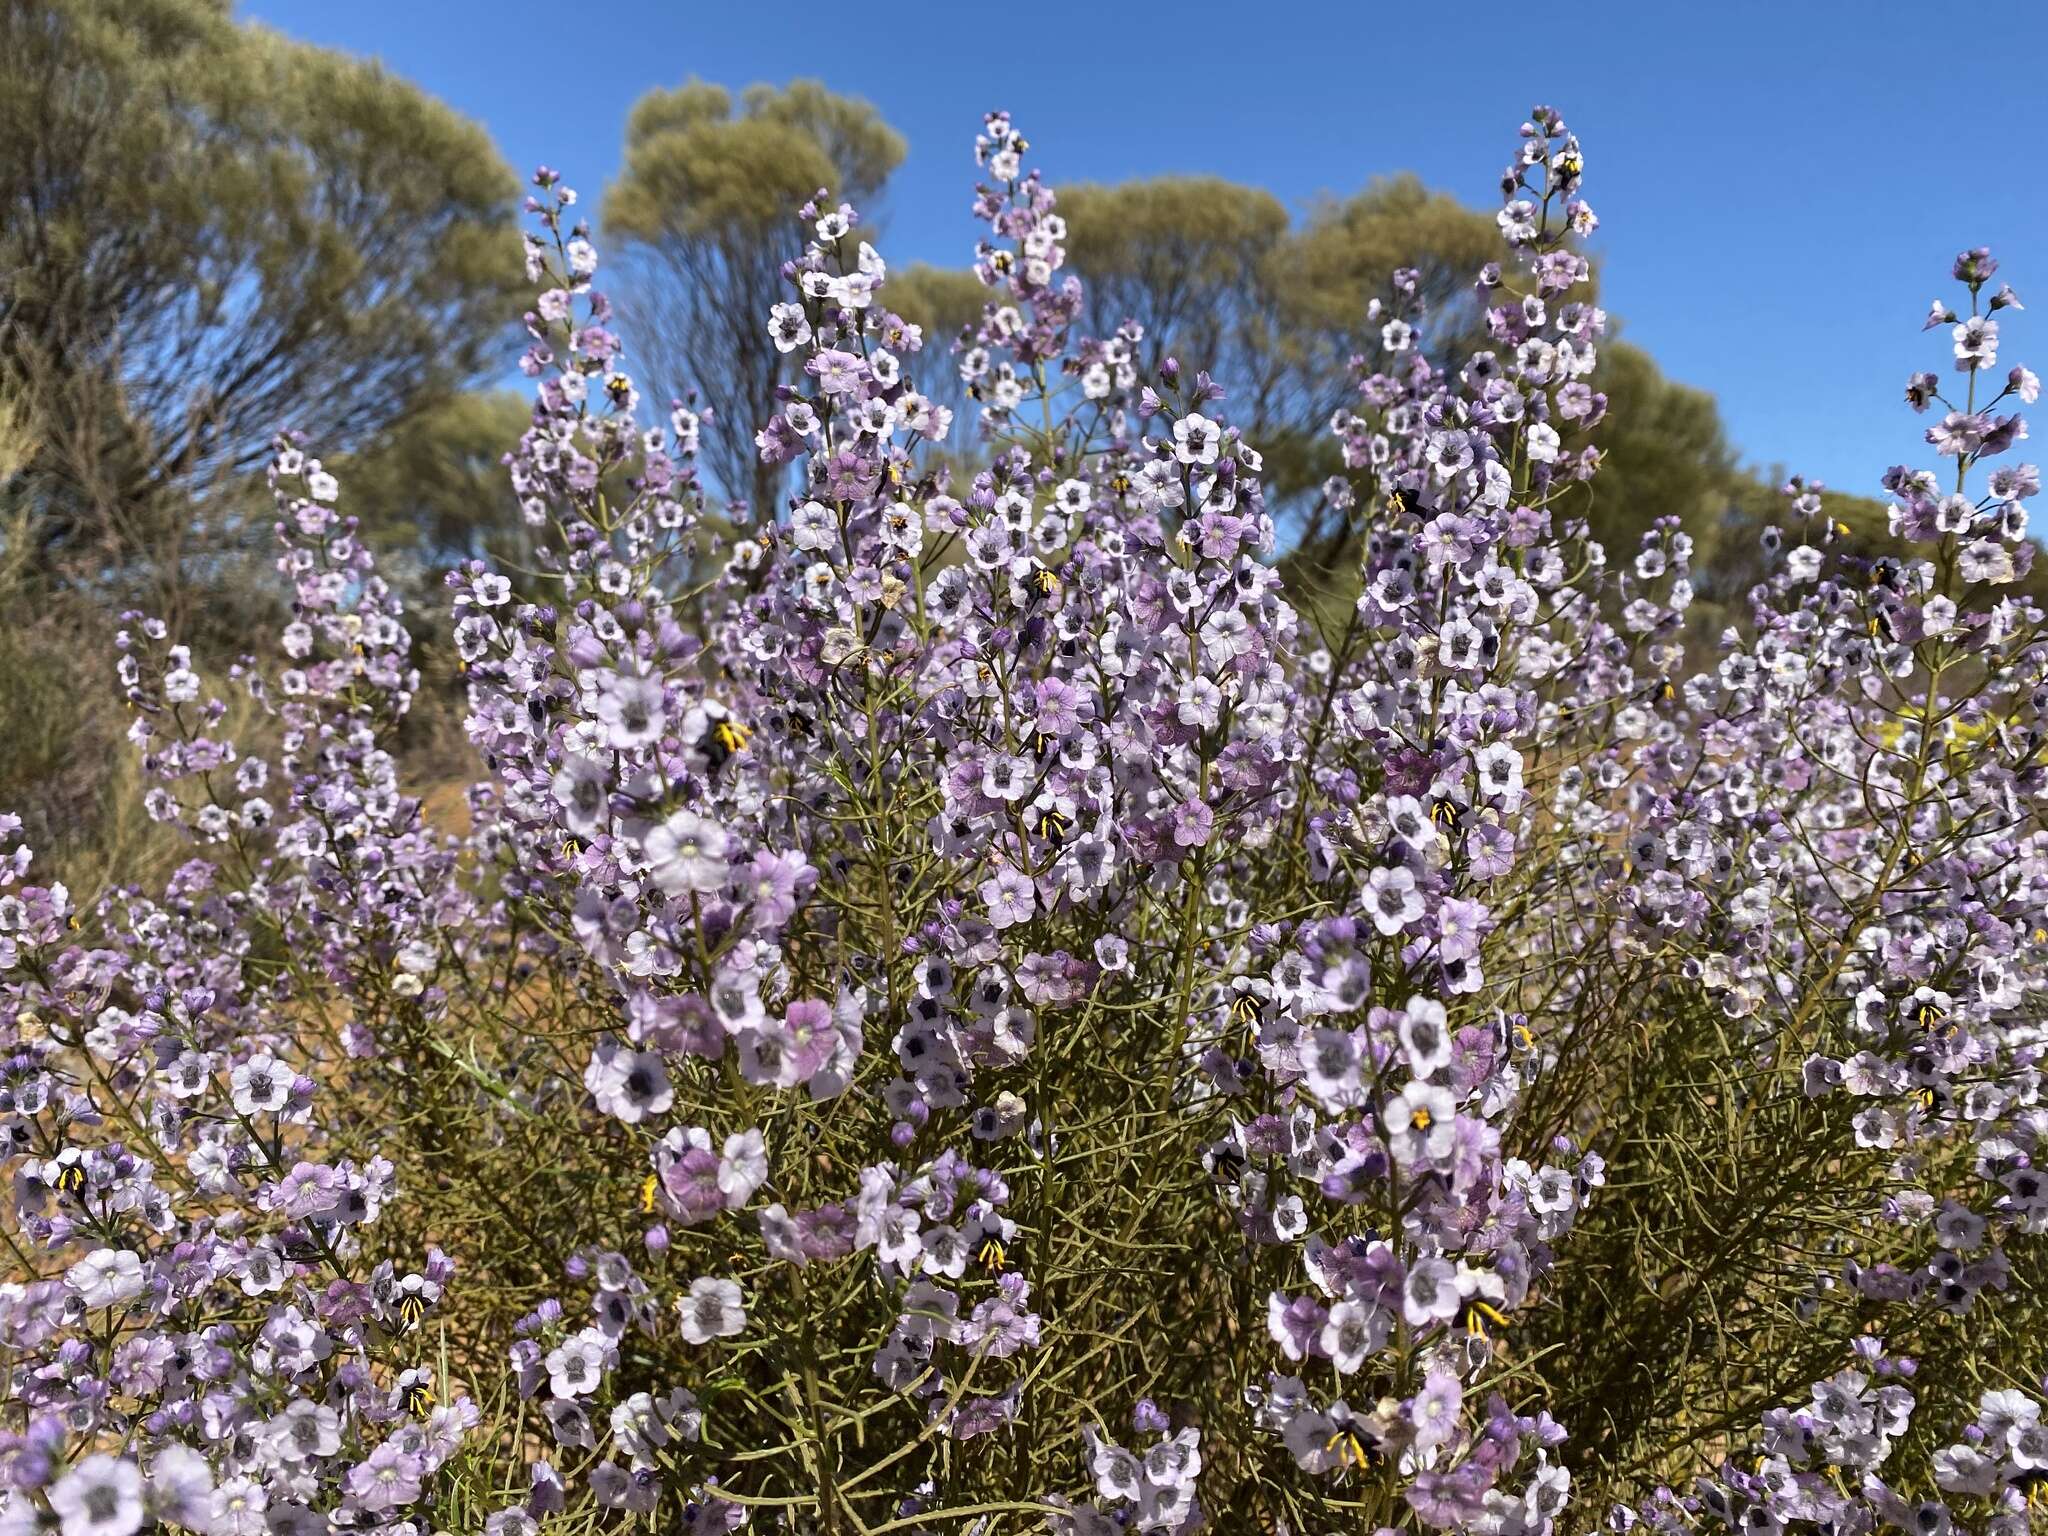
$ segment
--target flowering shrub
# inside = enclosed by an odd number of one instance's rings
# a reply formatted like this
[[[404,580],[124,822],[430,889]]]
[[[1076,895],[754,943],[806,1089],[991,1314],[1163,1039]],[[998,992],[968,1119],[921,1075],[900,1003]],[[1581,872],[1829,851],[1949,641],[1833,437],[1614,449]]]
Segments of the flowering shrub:
[[[1141,378],[1134,330],[1085,338],[1056,202],[1002,114],[977,139],[984,317],[947,360],[889,307],[885,262],[821,193],[770,334],[802,366],[755,438],[797,494],[752,527],[711,514],[692,462],[705,425],[682,403],[649,427],[567,189],[538,172],[528,250],[535,413],[509,464],[534,540],[530,569],[463,568],[449,579],[472,738],[486,766],[460,837],[429,826],[391,751],[418,682],[403,616],[321,462],[283,437],[272,468],[291,617],[274,653],[228,678],[268,727],[245,741],[163,625],[133,617],[119,663],[156,816],[192,841],[168,886],[76,900],[13,847],[0,872],[0,988],[16,1275],[0,1294],[7,1529],[124,1536],[151,1521],[201,1532],[591,1528],[818,1531],[1552,1529],[2021,1531],[2048,1457],[2029,1278],[2043,1226],[2040,989],[2048,924],[2043,613],[1999,591],[2026,570],[2033,466],[1985,467],[2020,440],[2034,375],[1995,367],[2004,289],[1984,251],[1958,258],[1954,403],[1931,372],[1908,387],[1945,471],[1890,470],[1899,557],[1845,558],[1817,487],[1795,481],[1748,624],[1688,666],[1689,539],[1664,522],[1611,565],[1582,522],[1602,413],[1579,143],[1538,108],[1503,179],[1502,259],[1478,275],[1490,349],[1434,361],[1412,281],[1397,273],[1326,495],[1366,530],[1357,603],[1332,617],[1289,604],[1257,450],[1230,427],[1223,384],[1174,360]],[[980,407],[979,469],[940,456],[971,434],[915,382],[952,365]]]

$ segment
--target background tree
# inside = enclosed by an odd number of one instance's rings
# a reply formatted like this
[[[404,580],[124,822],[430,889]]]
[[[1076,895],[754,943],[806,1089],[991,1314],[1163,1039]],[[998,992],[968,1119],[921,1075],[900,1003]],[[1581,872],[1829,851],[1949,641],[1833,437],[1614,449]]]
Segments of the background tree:
[[[1127,319],[1144,327],[1137,360],[1149,376],[1167,355],[1204,359],[1212,376],[1232,379],[1234,403],[1243,405],[1242,391],[1258,402],[1287,363],[1274,323],[1273,258],[1290,234],[1285,206],[1267,190],[1212,177],[1170,176],[1106,186],[1084,183],[1061,189],[1058,204],[1069,226],[1068,260],[1085,282],[1089,322],[1096,335],[1107,336]]]
[[[0,378],[35,410],[39,450],[22,472],[35,578],[143,583],[163,602],[232,524],[233,492],[280,425],[304,426],[329,452],[360,445],[475,379],[491,356],[519,274],[512,222],[517,186],[482,129],[378,66],[233,23],[226,0],[5,0],[0,5]]]
[[[380,571],[411,588],[407,601],[417,610],[433,611],[444,604],[437,591],[439,575],[462,560],[492,554],[501,562],[522,564],[526,530],[503,458],[530,422],[531,411],[519,395],[509,390],[477,389],[437,402],[398,424],[369,448],[335,466],[349,488],[349,504],[379,548],[395,551],[395,558],[380,559]]]
[[[1201,360],[1229,392],[1231,410],[1265,453],[1268,491],[1308,520],[1291,531],[1297,541],[1315,545],[1325,530],[1313,520],[1312,489],[1342,466],[1325,429],[1329,415],[1353,394],[1351,359],[1379,342],[1371,302],[1386,295],[1396,270],[1413,269],[1432,318],[1431,333],[1455,342],[1474,328],[1479,308],[1470,296],[1473,276],[1498,241],[1492,220],[1406,175],[1380,179],[1349,199],[1324,199],[1297,224],[1270,191],[1213,177],[1169,176],[1106,186],[1084,184],[1062,189],[1059,205],[1069,224],[1069,264],[1087,283],[1090,323],[1104,336],[1127,318],[1145,327],[1139,363],[1151,372],[1167,354]]]
[[[1423,340],[1434,356],[1463,356],[1476,345],[1482,314],[1472,288],[1477,272],[1493,256],[1499,234],[1491,218],[1403,173],[1379,178],[1351,197],[1322,199],[1275,254],[1272,282],[1286,300],[1278,332],[1295,355],[1286,431],[1274,435],[1270,481],[1305,501],[1294,539],[1303,550],[1317,551],[1330,531],[1330,521],[1312,497],[1325,478],[1341,470],[1341,458],[1326,426],[1333,412],[1353,402],[1355,379],[1351,359],[1378,351],[1382,321],[1372,316],[1371,301],[1388,297],[1395,272],[1410,271],[1424,306]],[[1347,567],[1350,548],[1346,534],[1328,563]]]
[[[1652,516],[1677,515],[1693,537],[1706,564],[1725,534],[1724,514],[1742,476],[1735,452],[1727,440],[1712,396],[1666,378],[1646,351],[1612,337],[1601,347],[1592,384],[1609,398],[1608,412],[1596,433],[1603,464],[1581,511],[1613,556],[1625,557]]]
[[[203,652],[239,653],[269,619],[272,585],[242,578],[271,555],[269,498],[252,482],[279,427],[304,427],[327,459],[361,461],[365,493],[349,510],[390,509],[381,534],[423,575],[434,560],[476,544],[478,519],[502,520],[504,413],[483,427],[466,389],[509,357],[522,266],[513,222],[519,186],[482,129],[381,67],[234,23],[227,0],[0,0],[0,720],[0,806],[21,813],[56,871],[89,890],[107,870],[173,853],[153,824],[129,814],[119,738],[128,725],[105,662],[116,610],[133,603],[164,615]]]
[[[1317,496],[1324,478],[1343,470],[1327,420],[1355,396],[1354,357],[1373,357],[1382,343],[1371,301],[1389,294],[1393,273],[1406,268],[1424,305],[1423,342],[1433,356],[1463,356],[1483,345],[1483,310],[1472,281],[1498,245],[1493,219],[1405,173],[1376,179],[1353,197],[1323,199],[1296,223],[1270,192],[1212,177],[1177,176],[1061,189],[1060,207],[1069,224],[1069,264],[1087,284],[1089,326],[1103,336],[1127,318],[1146,328],[1139,361],[1149,373],[1168,355],[1202,360],[1228,392],[1232,413],[1265,456],[1267,489],[1282,511],[1291,574],[1303,591],[1327,591],[1340,608],[1351,596],[1358,522]],[[1596,436],[1605,462],[1580,511],[1612,554],[1624,557],[1655,518],[1676,515],[1697,543],[1702,595],[1696,622],[1711,629],[1744,618],[1743,596],[1768,568],[1761,532],[1794,521],[1779,490],[1785,474],[1743,466],[1710,395],[1666,378],[1647,352],[1617,337],[1604,343],[1592,383],[1610,396],[1609,415]],[[1831,492],[1825,504],[1837,537],[1872,555],[1892,547],[1883,502]]]
[[[693,79],[679,88],[651,91],[636,104],[628,121],[623,172],[606,190],[600,216],[627,273],[620,313],[643,374],[658,391],[677,398],[698,398],[714,417],[705,430],[704,460],[725,493],[765,510],[775,507],[781,472],[759,463],[753,444],[757,412],[786,372],[785,362],[765,331],[769,306],[789,296],[780,266],[800,253],[805,234],[791,214],[820,188],[868,208],[906,152],[904,142],[868,103],[836,95],[814,81],[798,80],[780,89],[756,84],[735,101],[726,89]]]
[[[1301,334],[1303,345],[1323,353],[1317,371],[1325,378],[1346,367],[1350,354],[1377,342],[1379,325],[1366,317],[1367,302],[1386,293],[1394,272],[1405,268],[1416,274],[1416,290],[1425,304],[1425,332],[1434,351],[1454,356],[1477,341],[1482,316],[1472,288],[1479,268],[1494,257],[1499,235],[1493,218],[1425,185],[1410,172],[1375,179],[1362,191],[1346,199],[1326,199],[1314,206],[1284,251],[1289,327]]]

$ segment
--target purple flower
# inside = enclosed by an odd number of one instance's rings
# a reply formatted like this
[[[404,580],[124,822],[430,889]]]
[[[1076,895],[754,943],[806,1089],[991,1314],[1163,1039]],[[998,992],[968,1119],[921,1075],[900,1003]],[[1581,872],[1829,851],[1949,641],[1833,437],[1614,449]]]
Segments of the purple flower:
[[[725,1198],[719,1182],[720,1161],[712,1150],[709,1134],[693,1128],[689,1131],[671,1131],[662,1151],[657,1154],[659,1186],[676,1217],[687,1225],[709,1220],[725,1210]],[[670,1143],[683,1143],[678,1151]],[[689,1142],[681,1142],[687,1134]]]
[[[1422,1390],[1414,1398],[1409,1410],[1409,1417],[1414,1427],[1415,1442],[1419,1450],[1428,1453],[1451,1439],[1458,1431],[1460,1410],[1463,1403],[1462,1387],[1456,1375],[1440,1368],[1429,1371]]]
[[[806,362],[806,372],[816,379],[822,394],[835,397],[858,393],[867,368],[857,355],[838,349],[827,349],[817,353]]]
[[[1174,808],[1171,817],[1174,844],[1181,847],[1201,847],[1208,843],[1214,827],[1214,813],[1208,805],[1198,798],[1191,798]]]
[[[1035,910],[1035,888],[1029,877],[1012,868],[1006,866],[998,869],[991,878],[981,883],[979,892],[987,907],[989,922],[999,930],[1018,925],[1030,920]]]
[[[401,1449],[395,1441],[387,1441],[374,1449],[366,1460],[351,1470],[348,1479],[349,1492],[357,1503],[368,1510],[383,1511],[410,1505],[418,1500],[422,1491],[423,1468],[417,1456]]]
[[[1423,1523],[1439,1529],[1451,1530],[1478,1519],[1483,1511],[1484,1488],[1470,1469],[1460,1468],[1450,1472],[1421,1471],[1404,1496]]]

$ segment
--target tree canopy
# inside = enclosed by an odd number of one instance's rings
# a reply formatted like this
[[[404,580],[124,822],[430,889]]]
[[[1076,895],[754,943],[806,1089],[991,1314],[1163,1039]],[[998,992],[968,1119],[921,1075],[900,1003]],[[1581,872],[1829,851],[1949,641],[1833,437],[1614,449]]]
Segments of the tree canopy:
[[[518,187],[483,129],[380,66],[233,22],[226,0],[6,0],[0,19],[0,384],[32,410],[38,449],[17,486],[44,571],[99,578],[141,565],[161,584],[232,499],[215,497],[258,464],[278,427],[300,425],[331,450],[353,447],[473,381],[493,359],[520,272],[512,220]]]
[[[508,424],[507,403],[469,392],[492,374],[518,268],[508,224],[517,187],[482,129],[381,67],[234,22],[227,0],[5,0],[0,9],[0,396],[12,541],[29,541],[38,580],[148,581],[159,601],[193,565],[234,548],[241,487],[277,428],[295,424],[385,493],[427,564],[473,550],[511,504],[485,445]],[[1210,370],[1267,462],[1266,480],[1300,558],[1337,568],[1351,560],[1352,529],[1316,505],[1318,486],[1341,466],[1326,423],[1354,397],[1355,361],[1381,344],[1375,302],[1402,271],[1424,299],[1432,352],[1468,351],[1482,319],[1470,282],[1497,239],[1491,218],[1403,173],[1292,212],[1267,189],[1187,174],[1060,189],[1070,268],[1085,280],[1090,327],[1104,336],[1129,319],[1145,329],[1136,363],[1150,372],[1169,354]],[[602,196],[602,229],[623,257],[619,315],[658,406],[670,395],[706,409],[705,460],[720,490],[772,512],[783,485],[753,449],[754,413],[789,370],[763,324],[806,233],[791,213],[821,189],[872,214],[907,147],[874,106],[807,79],[734,91],[696,79],[641,97],[627,120],[622,169]],[[1585,512],[1604,541],[1624,548],[1653,516],[1676,514],[1701,545],[1702,595],[1734,601],[1760,568],[1755,535],[1779,513],[1771,482],[1741,467],[1710,396],[1668,380],[1640,348],[1610,338],[1592,381],[1614,404],[1596,438],[1608,462]],[[919,386],[974,421],[943,353],[987,297],[968,272],[914,264],[890,275],[885,301],[928,333]],[[1844,498],[1839,513],[1873,548],[1886,538],[1879,504]]]
[[[785,363],[764,328],[769,307],[787,296],[780,269],[801,250],[804,235],[793,212],[821,189],[864,206],[875,198],[905,154],[905,143],[869,103],[834,94],[812,80],[750,87],[736,100],[723,88],[694,79],[677,88],[651,91],[636,104],[628,120],[623,170],[605,191],[600,217],[605,234],[621,247],[627,272],[622,321],[650,382],[677,399],[699,398],[714,418],[705,432],[705,459],[724,492],[772,510],[780,477],[753,450],[754,412],[784,376]]]

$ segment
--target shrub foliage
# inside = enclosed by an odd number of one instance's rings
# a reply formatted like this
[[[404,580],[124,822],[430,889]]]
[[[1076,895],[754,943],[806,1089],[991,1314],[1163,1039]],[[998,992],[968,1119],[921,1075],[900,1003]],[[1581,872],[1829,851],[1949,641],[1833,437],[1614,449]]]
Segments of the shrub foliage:
[[[1359,599],[1332,619],[1287,597],[1257,449],[1231,425],[1225,380],[1089,320],[1055,197],[1001,113],[978,137],[981,312],[950,350],[901,318],[852,208],[813,199],[766,334],[802,371],[761,408],[755,451],[789,504],[753,526],[706,507],[695,458],[713,423],[641,400],[569,191],[544,171],[529,202],[531,420],[508,459],[530,559],[466,563],[448,581],[478,778],[460,835],[429,821],[392,748],[420,680],[405,616],[315,444],[280,436],[270,469],[290,623],[214,686],[160,620],[127,616],[118,663],[151,817],[186,840],[168,879],[81,896],[38,882],[14,821],[0,872],[0,1006],[16,1276],[0,1293],[6,1526],[118,1536],[151,1522],[203,1532],[764,1527],[823,1532],[1287,1530],[2021,1532],[2048,1461],[2039,1360],[2041,972],[2048,933],[2043,612],[2017,591],[2036,469],[2006,462],[2037,380],[1996,360],[2008,289],[1983,250],[1957,258],[1951,372],[1910,381],[1939,469],[1887,472],[1902,559],[1853,554],[1814,488],[1792,481],[1744,622],[1688,656],[1692,545],[1672,518],[1611,559],[1588,533],[1604,314],[1590,298],[1583,150],[1553,111],[1536,109],[1503,176],[1498,249],[1446,329],[1479,349],[1436,357],[1422,282],[1397,272],[1332,433],[1344,464],[1323,509],[1357,530]],[[956,373],[976,423],[919,390]]]

